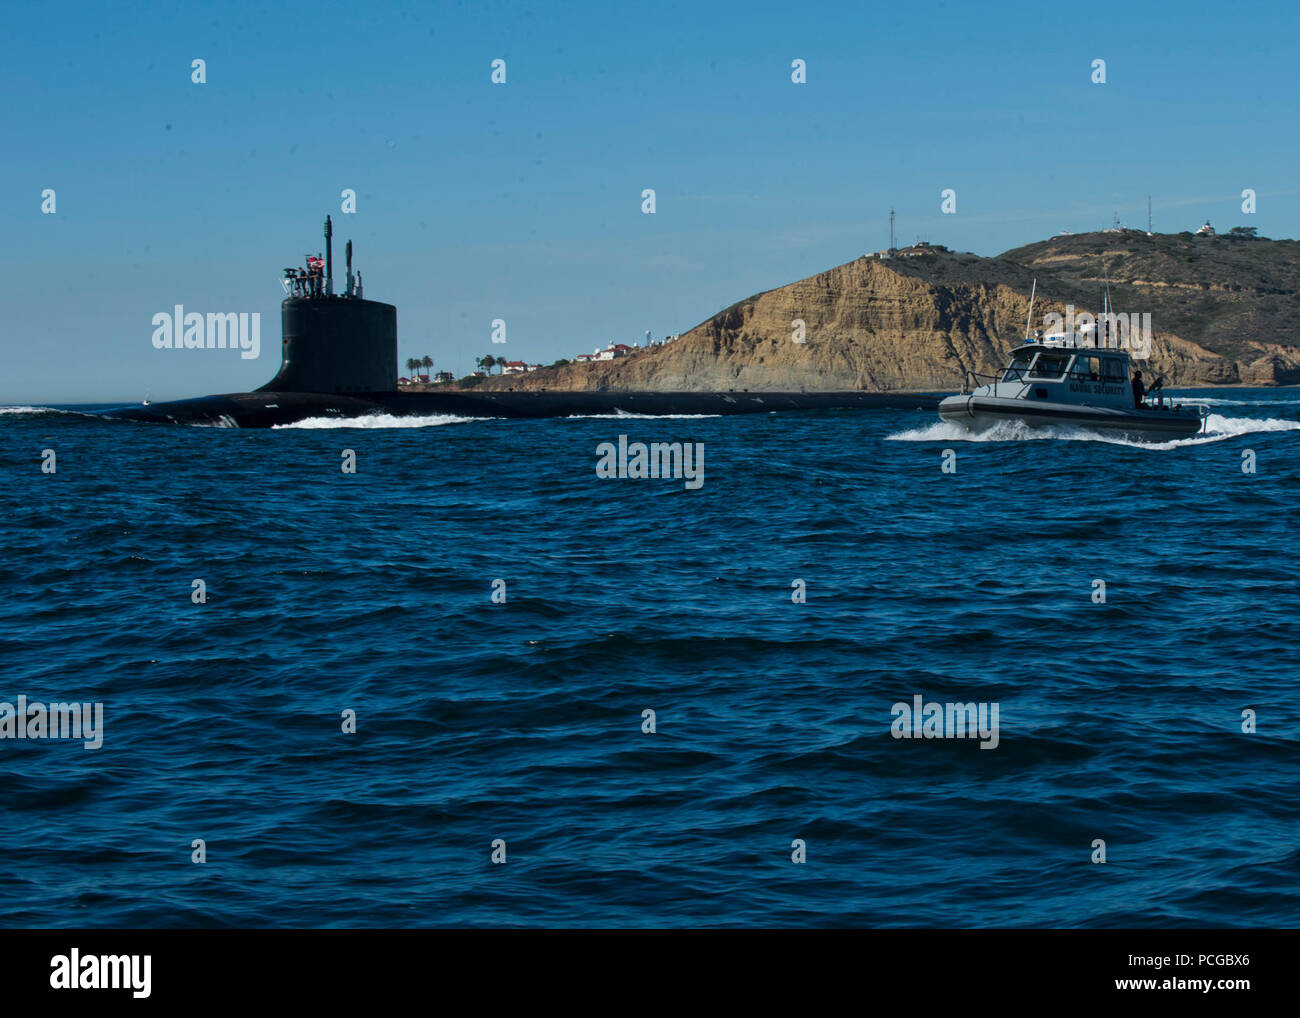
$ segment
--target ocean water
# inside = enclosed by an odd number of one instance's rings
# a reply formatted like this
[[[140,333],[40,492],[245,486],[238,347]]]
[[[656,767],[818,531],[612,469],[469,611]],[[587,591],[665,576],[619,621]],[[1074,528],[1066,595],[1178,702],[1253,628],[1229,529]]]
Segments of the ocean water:
[[[1300,485],[1300,393],[1293,389],[1205,392],[1211,434],[1155,446],[1005,427],[971,442],[929,412],[835,412],[737,417],[537,420],[379,419],[258,431],[147,426],[35,408],[0,409],[0,700],[102,702],[102,742],[0,739],[0,923],[9,926],[941,927],[1296,926],[1300,923],[1300,596],[1296,498]],[[704,481],[597,478],[598,444],[627,440],[704,443]],[[894,704],[921,701],[997,704],[997,740],[893,737]],[[56,473],[42,473],[42,450],[56,451]],[[344,449],[356,452],[356,474],[341,470]]]

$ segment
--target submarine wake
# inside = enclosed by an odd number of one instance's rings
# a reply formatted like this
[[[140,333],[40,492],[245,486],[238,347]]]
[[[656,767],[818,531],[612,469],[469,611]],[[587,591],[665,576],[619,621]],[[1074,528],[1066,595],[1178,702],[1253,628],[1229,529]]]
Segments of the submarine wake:
[[[698,413],[665,413],[661,414],[645,413],[636,413],[621,411],[615,413],[570,414],[565,418],[570,420],[593,419],[607,419],[630,420],[634,419],[651,420],[682,419],[707,419],[725,416],[720,414]]]
[[[495,420],[500,418],[473,417],[445,414],[400,416],[391,414],[375,414],[352,418],[333,418],[313,417],[290,423],[273,425],[271,430],[284,430],[303,429],[307,430],[328,429],[364,429],[421,428]]]
[[[64,413],[69,412],[60,409],[49,407],[21,406],[5,406],[0,408],[0,415],[35,415]]]

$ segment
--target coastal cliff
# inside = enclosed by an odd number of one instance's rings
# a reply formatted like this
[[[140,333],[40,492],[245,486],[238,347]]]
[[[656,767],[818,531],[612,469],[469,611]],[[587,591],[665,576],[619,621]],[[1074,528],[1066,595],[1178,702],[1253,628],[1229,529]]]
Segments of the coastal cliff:
[[[1154,337],[1150,365],[1173,385],[1280,385],[1300,383],[1300,242],[1237,236],[1208,237],[1123,231],[1062,236],[987,258],[921,245],[885,258],[865,256],[810,277],[743,299],[665,344],[638,349],[626,357],[483,379],[481,388],[662,391],[947,390],[959,388],[966,371],[995,372],[1025,332],[1032,281],[1038,279],[1033,325],[1040,328],[1047,313],[1098,312],[1107,278],[1113,308],[1120,313],[1151,313]],[[804,322],[803,342],[795,341],[796,321]]]

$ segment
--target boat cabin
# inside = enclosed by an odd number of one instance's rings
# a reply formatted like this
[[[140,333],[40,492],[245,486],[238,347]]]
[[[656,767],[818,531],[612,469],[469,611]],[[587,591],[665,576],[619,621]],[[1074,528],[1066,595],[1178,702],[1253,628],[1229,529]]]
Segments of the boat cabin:
[[[1078,403],[1131,408],[1133,403],[1128,352],[1107,348],[1079,348],[1047,342],[1026,343],[1013,351],[1007,367],[987,388],[989,395],[1002,398],[1040,400],[1059,403]]]

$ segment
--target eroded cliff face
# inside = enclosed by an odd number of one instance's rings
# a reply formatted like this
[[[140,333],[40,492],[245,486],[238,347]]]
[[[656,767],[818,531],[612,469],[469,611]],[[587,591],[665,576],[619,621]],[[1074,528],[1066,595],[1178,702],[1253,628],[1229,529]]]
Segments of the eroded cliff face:
[[[668,343],[611,361],[582,364],[484,380],[490,388],[723,391],[888,390],[952,391],[960,387],[967,370],[994,373],[1025,332],[1032,278],[1039,279],[1033,326],[1041,328],[1045,314],[1100,310],[1095,280],[1050,271],[1051,251],[1029,266],[1005,256],[989,259],[935,250],[918,257],[882,259],[864,257],[800,281],[744,299]],[[1286,384],[1300,382],[1300,349],[1291,341],[1266,342],[1238,336],[1228,351],[1207,348],[1162,326],[1162,318],[1196,324],[1192,314],[1172,315],[1164,292],[1153,315],[1152,369],[1174,385],[1219,384]],[[1112,286],[1112,304],[1119,312],[1151,312],[1152,298],[1141,291],[1158,285],[1147,282]],[[1165,287],[1177,299],[1205,301],[1203,288]],[[1252,307],[1237,300],[1237,313],[1249,315]],[[799,322],[803,322],[803,342],[796,340]]]

